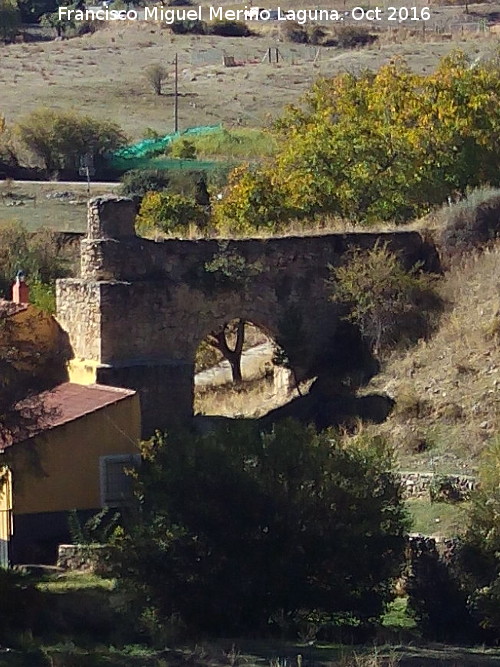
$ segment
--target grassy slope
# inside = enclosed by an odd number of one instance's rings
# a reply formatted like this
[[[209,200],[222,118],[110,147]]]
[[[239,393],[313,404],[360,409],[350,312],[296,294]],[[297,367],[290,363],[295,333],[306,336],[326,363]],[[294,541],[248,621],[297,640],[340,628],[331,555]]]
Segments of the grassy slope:
[[[382,373],[376,377],[368,387],[368,391],[384,391],[395,397],[397,404],[393,413],[385,423],[375,428],[388,436],[397,449],[403,469],[423,469],[441,472],[474,472],[477,466],[478,455],[500,428],[500,348],[497,341],[487,335],[499,306],[499,298],[497,277],[500,271],[500,244],[488,252],[464,257],[446,273],[441,288],[449,303],[448,312],[443,318],[439,329],[428,342],[422,342],[405,354],[398,354],[389,360]],[[416,452],[417,447],[428,449],[420,454]]]

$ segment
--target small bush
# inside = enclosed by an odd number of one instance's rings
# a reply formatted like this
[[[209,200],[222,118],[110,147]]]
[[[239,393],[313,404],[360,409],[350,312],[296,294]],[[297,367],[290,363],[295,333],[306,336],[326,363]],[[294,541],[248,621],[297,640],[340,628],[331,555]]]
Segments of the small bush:
[[[252,278],[262,272],[262,265],[258,262],[248,262],[243,255],[230,248],[228,240],[219,242],[219,251],[214,255],[210,261],[205,263],[204,267],[205,271],[205,286],[214,289],[218,287],[225,288],[246,287]]]
[[[290,41],[296,43],[306,44],[309,40],[307,32],[306,27],[302,25],[292,21],[287,21],[282,27],[282,33],[283,37],[286,41]]]
[[[309,44],[314,45],[318,45],[322,44],[325,37],[327,33],[323,27],[317,25],[313,25],[307,28],[307,40]]]
[[[156,63],[158,64],[152,64],[145,69],[144,74],[146,79],[153,89],[156,95],[161,95],[163,83],[168,79],[168,71],[163,65]]]
[[[437,550],[434,540],[422,537],[410,539],[409,550],[410,565],[407,586],[409,611],[416,621],[424,638],[436,641],[454,641],[468,639],[474,627],[467,605],[467,596],[461,585],[457,570],[457,556],[452,550],[441,557]]]
[[[239,21],[224,20],[222,21],[216,21],[208,25],[208,33],[213,35],[229,37],[246,37],[252,34],[246,23]]]
[[[200,206],[190,199],[181,195],[162,192],[146,193],[142,202],[137,222],[137,227],[140,232],[145,233],[163,232],[184,234],[191,223],[199,227],[205,227],[207,220],[207,214],[204,208]]]
[[[193,34],[202,35],[207,34],[207,25],[205,22],[197,20],[192,21],[190,20],[185,20],[181,21],[176,21],[172,23],[170,27],[172,32],[175,34]]]
[[[24,271],[30,284],[35,283],[40,286],[39,295],[44,303],[48,303],[42,295],[42,291],[47,291],[49,284],[53,284],[55,279],[67,275],[67,269],[61,256],[53,234],[48,229],[39,229],[36,233],[31,233],[18,223],[11,222],[0,224],[0,295],[10,299],[10,291],[13,280],[20,269]],[[43,302],[38,304],[43,308]]]
[[[436,473],[429,488],[430,502],[438,502],[457,503],[468,499],[460,487],[458,481],[447,475],[437,475]]]
[[[440,237],[440,245],[444,254],[450,256],[454,254],[484,246],[500,237],[500,190],[487,188],[474,191],[464,200],[442,210],[441,217],[445,219],[445,225]]]
[[[346,49],[360,47],[370,45],[379,38],[375,35],[371,34],[367,28],[360,26],[344,26],[336,29],[336,41],[338,47]]]
[[[76,36],[80,37],[88,34],[94,34],[98,29],[98,23],[100,22],[94,21],[83,21],[77,23],[76,30]]]
[[[119,192],[124,196],[138,196],[142,197],[148,192],[160,192],[164,190],[169,186],[170,180],[165,172],[157,170],[132,170],[125,173],[122,177],[122,185]]]
[[[395,414],[402,419],[409,419],[414,418],[419,419],[429,416],[432,410],[431,405],[428,400],[420,398],[420,397],[413,387],[407,387],[398,394],[396,402]]]
[[[438,315],[442,310],[444,304],[433,287],[433,277],[421,272],[418,266],[405,271],[397,256],[388,249],[387,245],[377,243],[370,251],[355,249],[345,264],[335,267],[330,267],[331,275],[330,283],[332,300],[344,303],[350,311],[346,318],[358,326],[362,334],[370,343],[375,353],[382,353],[399,346],[415,342],[419,339],[427,337],[436,325]]]
[[[193,142],[183,138],[180,142],[176,142],[171,151],[171,157],[186,160],[192,160],[196,159],[197,155],[195,144]]]

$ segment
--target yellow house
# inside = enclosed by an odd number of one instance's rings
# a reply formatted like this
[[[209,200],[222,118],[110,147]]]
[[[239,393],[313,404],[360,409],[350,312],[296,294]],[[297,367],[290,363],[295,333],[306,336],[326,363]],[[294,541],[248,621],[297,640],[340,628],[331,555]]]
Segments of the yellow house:
[[[29,372],[35,381],[41,380],[47,386],[53,386],[68,379],[67,362],[72,358],[73,354],[68,337],[56,320],[53,316],[30,303],[21,303],[0,299],[0,345],[3,350],[9,350],[10,363],[14,369],[20,372]]]
[[[69,541],[68,512],[76,509],[83,521],[103,507],[120,507],[131,498],[131,480],[124,469],[131,466],[139,457],[140,423],[139,397],[135,391],[107,386],[91,385],[84,386],[67,382],[20,403],[16,406],[23,424],[19,432],[0,435],[0,564],[28,562],[51,562],[55,560],[57,543]]]

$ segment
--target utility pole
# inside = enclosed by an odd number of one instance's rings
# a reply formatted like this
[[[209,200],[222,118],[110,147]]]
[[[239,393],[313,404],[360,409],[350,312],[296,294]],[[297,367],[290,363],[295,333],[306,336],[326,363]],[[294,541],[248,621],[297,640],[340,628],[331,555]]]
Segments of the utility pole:
[[[174,132],[177,133],[178,131],[178,55],[176,52],[174,63],[175,67],[174,90]]]

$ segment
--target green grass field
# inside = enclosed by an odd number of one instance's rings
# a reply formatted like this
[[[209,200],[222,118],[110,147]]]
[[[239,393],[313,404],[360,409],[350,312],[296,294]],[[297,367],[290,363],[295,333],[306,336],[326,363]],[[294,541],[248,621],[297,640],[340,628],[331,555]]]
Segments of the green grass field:
[[[10,181],[0,182],[0,222],[17,221],[23,224],[29,230],[34,230],[41,227],[46,227],[59,231],[83,232],[86,228],[87,208],[88,195],[86,183],[67,184],[54,182],[46,185],[35,182],[27,183],[18,183]],[[119,184],[96,184],[90,184],[90,197],[116,192]],[[54,197],[53,194],[63,194],[67,195],[62,197]]]
[[[431,503],[428,499],[422,499],[418,498],[407,500],[406,504],[413,520],[412,531],[426,535],[440,536],[445,537],[451,537],[462,531],[465,525],[465,515],[470,504],[466,502],[455,504],[440,502]]]

